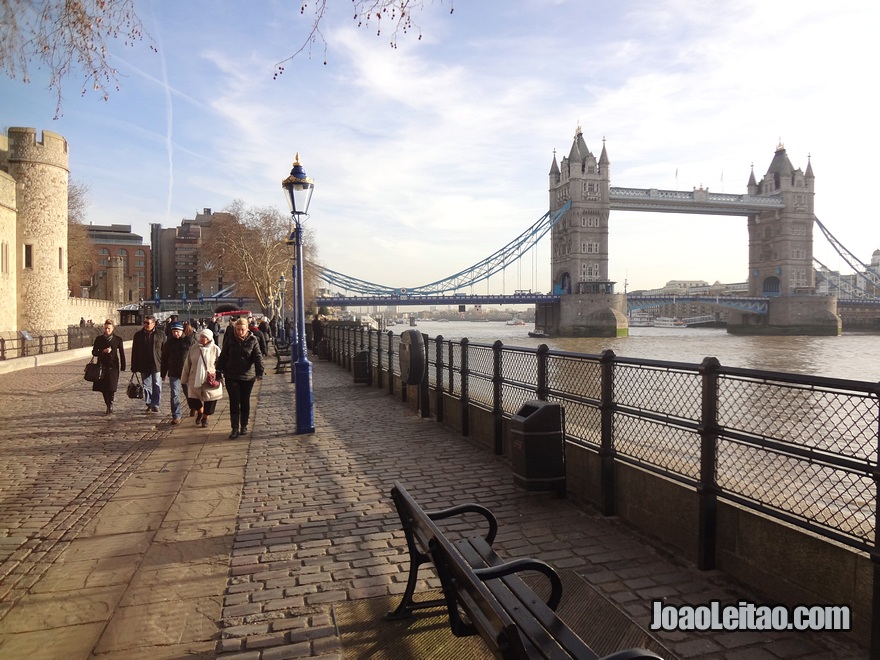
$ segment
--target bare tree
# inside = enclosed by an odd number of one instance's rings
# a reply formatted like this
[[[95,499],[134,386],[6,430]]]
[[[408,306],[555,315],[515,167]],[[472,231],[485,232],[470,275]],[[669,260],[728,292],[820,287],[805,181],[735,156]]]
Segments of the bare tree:
[[[134,9],[135,0],[0,0],[0,67],[12,78],[21,78],[23,82],[29,82],[29,68],[31,64],[46,68],[50,73],[49,89],[56,92],[56,119],[61,113],[63,96],[62,81],[77,70],[84,75],[82,90],[83,95],[90,89],[108,99],[110,86],[118,90],[117,70],[109,64],[107,43],[112,39],[121,40],[127,45],[132,45],[145,37],[144,28]],[[155,50],[151,40],[150,47]]]
[[[414,12],[423,10],[427,0],[352,0],[353,18],[359,28],[375,28],[377,37],[383,34],[390,35],[390,47],[397,48],[399,36],[414,32],[418,33],[418,40],[421,40],[421,29],[413,19]],[[301,0],[300,13],[305,15],[308,10],[312,15],[312,22],[310,32],[298,50],[276,64],[274,79],[283,74],[285,64],[305,51],[311,58],[313,49],[319,42],[322,46],[324,64],[327,65],[327,53],[328,45],[321,28],[326,13],[329,0],[316,0],[311,3],[306,0]],[[428,0],[432,4],[437,1],[441,5],[449,5],[451,15],[454,11],[454,0]]]
[[[129,46],[146,39],[152,51],[157,50],[135,10],[136,0],[0,0],[0,68],[11,78],[30,82],[30,65],[47,68],[50,78],[48,88],[56,93],[56,119],[62,114],[63,94],[62,81],[77,72],[83,75],[81,95],[91,90],[108,100],[111,88],[119,91],[118,72],[109,62],[108,42],[118,40]],[[390,34],[390,45],[396,49],[399,36],[415,31],[421,36],[420,29],[413,19],[414,12],[421,11],[427,2],[448,5],[452,14],[454,0],[352,0],[353,16],[359,27],[375,28],[377,35]],[[301,47],[276,65],[275,78],[283,73],[285,64],[304,51],[311,55],[313,46],[323,43],[323,57],[326,65],[327,43],[321,28],[330,0],[300,0],[300,14],[311,13],[311,28]]]
[[[87,184],[71,181],[68,188],[68,287],[76,296],[82,284],[90,284],[97,265],[97,254],[94,246],[89,239],[86,223],[86,211],[89,204],[88,194],[89,188]]]
[[[203,260],[205,269],[222,269],[224,281],[236,282],[238,297],[253,296],[265,314],[271,314],[278,292],[280,276],[285,275],[288,294],[290,289],[291,256],[287,242],[291,228],[290,218],[273,207],[246,207],[241,200],[236,200],[212,221],[211,236],[204,249]],[[304,282],[307,304],[313,304],[316,280],[311,269],[307,267]],[[314,243],[307,238],[304,242],[307,264],[317,252]]]

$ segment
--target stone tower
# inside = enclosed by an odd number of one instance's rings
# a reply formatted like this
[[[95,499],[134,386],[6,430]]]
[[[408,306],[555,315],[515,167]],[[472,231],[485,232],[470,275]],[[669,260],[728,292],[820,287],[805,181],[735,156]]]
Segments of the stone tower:
[[[65,316],[68,294],[67,263],[67,244],[68,144],[62,136],[48,131],[42,131],[42,141],[37,141],[36,130],[32,128],[12,127],[7,132],[8,142],[4,160],[8,173],[16,182],[17,212],[15,256],[14,262],[17,275],[17,290],[18,328],[31,330],[64,327],[68,321]]]
[[[558,303],[539,303],[536,307],[536,325],[552,336],[625,336],[628,332],[625,295],[615,294],[608,276],[610,195],[610,165],[604,142],[599,159],[589,150],[578,125],[569,154],[558,163],[554,154],[549,176],[550,213],[554,214],[570,202],[572,207],[551,228],[551,273],[553,294],[561,296]]]
[[[610,171],[609,162],[604,142],[599,160],[587,147],[580,126],[578,126],[569,155],[558,164],[554,155],[549,175],[550,211],[554,213],[571,199],[572,207],[551,229],[551,266],[553,293],[560,294],[612,293],[612,284],[608,280],[608,239]]]
[[[815,177],[808,157],[806,172],[794,168],[783,145],[779,143],[767,172],[760,183],[756,182],[753,169],[748,184],[748,194],[756,196],[781,196],[786,208],[779,210],[769,210],[748,219],[749,248],[749,296],[786,296],[800,294],[812,294],[815,290],[812,247],[812,237],[814,213]]]

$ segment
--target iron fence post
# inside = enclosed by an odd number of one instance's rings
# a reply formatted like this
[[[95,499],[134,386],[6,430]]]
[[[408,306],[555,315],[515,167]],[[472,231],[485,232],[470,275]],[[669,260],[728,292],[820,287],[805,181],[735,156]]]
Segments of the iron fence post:
[[[537,368],[536,381],[536,397],[538,400],[545,401],[548,399],[548,381],[547,376],[549,347],[545,344],[541,344],[536,351]]]
[[[421,381],[419,385],[419,410],[421,418],[427,418],[431,416],[431,409],[429,391],[429,366],[430,344],[428,335],[423,333],[422,336],[423,340],[424,360],[424,368]]]
[[[6,342],[5,338],[0,337],[0,360],[6,360]]]
[[[502,429],[503,416],[502,399],[502,352],[503,344],[500,340],[496,340],[493,345],[493,419],[494,451],[497,456],[503,454]]]
[[[377,366],[376,383],[377,388],[383,388],[383,380],[382,355],[383,352],[382,347],[382,331],[378,329],[376,337]]]
[[[601,513],[606,516],[615,515],[614,478],[614,459],[615,451],[613,439],[614,395],[614,367],[616,355],[610,348],[602,352],[600,360],[601,379],[600,428],[601,441],[599,450],[600,466]]]
[[[373,330],[371,328],[367,330],[367,351],[368,355],[367,364],[368,371],[367,376],[367,382],[368,386],[372,386],[373,382],[373,352],[372,348]]]
[[[394,390],[393,358],[393,331],[389,330],[387,331],[388,343],[388,393],[393,396]]]
[[[443,376],[443,339],[442,335],[438,335],[435,341],[436,342],[435,353],[436,358],[435,371],[435,377],[436,381],[435,390],[436,399],[435,408],[435,415],[438,422],[443,422],[444,399]]]
[[[874,517],[874,545],[870,553],[870,557],[872,564],[872,590],[871,629],[870,642],[872,659],[880,657],[880,530],[880,490],[880,405],[876,410],[878,422],[876,435],[877,445],[872,475],[875,488]],[[880,398],[880,382],[875,389],[875,397]]]
[[[698,540],[698,553],[697,562],[699,570],[709,570],[715,567],[717,519],[716,449],[719,432],[718,419],[718,372],[721,366],[716,357],[705,357],[699,368],[702,380],[702,404],[701,421],[699,426],[700,444],[700,478],[697,488],[699,503]]]
[[[461,435],[465,437],[469,436],[469,391],[468,382],[469,378],[468,353],[469,339],[463,338],[460,343],[461,347],[461,423]]]

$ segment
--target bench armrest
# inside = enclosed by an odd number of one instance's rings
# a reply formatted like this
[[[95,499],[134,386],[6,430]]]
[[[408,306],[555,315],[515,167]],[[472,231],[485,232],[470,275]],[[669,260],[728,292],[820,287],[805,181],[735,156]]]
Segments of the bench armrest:
[[[434,521],[448,518],[468,513],[476,513],[482,515],[486,521],[489,527],[487,534],[484,537],[485,541],[491,546],[497,534],[498,525],[497,520],[492,512],[485,507],[474,503],[468,503],[436,511],[426,512],[429,518]]]
[[[637,648],[633,648],[613,653],[603,657],[599,660],[664,660],[663,657],[645,649]]]
[[[532,559],[516,559],[491,567],[473,569],[474,573],[483,581],[494,579],[526,571],[533,571],[541,573],[549,579],[551,587],[551,592],[545,604],[551,609],[555,611],[560,602],[562,594],[562,584],[558,574],[550,565],[540,560]]]

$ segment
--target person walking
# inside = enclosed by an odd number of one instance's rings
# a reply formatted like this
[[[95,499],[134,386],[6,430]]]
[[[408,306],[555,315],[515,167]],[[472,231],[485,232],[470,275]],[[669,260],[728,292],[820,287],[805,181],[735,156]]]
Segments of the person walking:
[[[248,319],[249,327],[250,332],[256,337],[263,357],[268,356],[268,345],[267,338],[259,328],[254,319]]]
[[[209,416],[215,413],[217,400],[222,399],[222,388],[207,388],[203,386],[209,374],[213,374],[219,379],[220,375],[217,371],[217,360],[220,354],[220,349],[214,341],[214,334],[211,330],[206,328],[198,332],[196,343],[192,344],[188,350],[181,376],[181,381],[186,385],[188,402],[191,408],[197,411],[196,426],[207,427]]]
[[[171,425],[177,425],[181,423],[181,378],[184,365],[188,352],[193,342],[191,336],[186,336],[183,324],[176,322],[170,326],[170,335],[163,345],[162,350],[160,375],[163,382],[168,376],[170,389]]]
[[[324,339],[324,327],[323,322],[319,314],[315,314],[311,323],[312,333],[312,342],[311,349],[313,354],[317,354],[319,349],[318,348],[319,343]]]
[[[250,414],[250,397],[255,381],[263,378],[264,368],[261,351],[256,336],[249,331],[247,318],[239,318],[235,323],[232,338],[225,343],[217,362],[218,370],[223,374],[230,401],[230,419],[232,431],[228,438],[234,439],[247,433]]]
[[[147,315],[144,320],[142,329],[134,334],[132,345],[131,364],[131,371],[140,373],[142,377],[146,404],[146,412],[159,412],[162,382],[160,376],[162,347],[166,339],[164,332],[159,331],[156,327],[155,316]]]
[[[112,414],[114,398],[118,386],[119,372],[126,370],[126,365],[123,341],[119,336],[114,333],[116,323],[111,319],[107,319],[104,324],[103,334],[96,336],[92,350],[92,355],[98,358],[98,362],[101,366],[101,377],[93,383],[92,390],[102,392],[106,410],[105,414]]]

